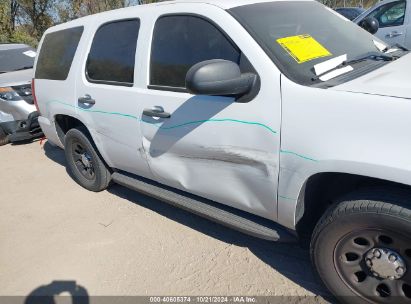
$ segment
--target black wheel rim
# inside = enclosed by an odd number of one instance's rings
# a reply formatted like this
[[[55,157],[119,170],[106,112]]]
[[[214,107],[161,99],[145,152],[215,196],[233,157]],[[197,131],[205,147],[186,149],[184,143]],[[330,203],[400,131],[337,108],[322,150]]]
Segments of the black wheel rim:
[[[81,143],[78,141],[73,141],[72,146],[72,154],[73,160],[78,171],[82,176],[89,180],[94,180],[95,178],[95,172],[93,162],[90,151]]]
[[[358,295],[363,298],[379,303],[411,303],[411,238],[392,231],[377,229],[365,229],[358,231],[352,232],[341,239],[337,244],[334,254],[334,261],[337,273],[347,286]]]

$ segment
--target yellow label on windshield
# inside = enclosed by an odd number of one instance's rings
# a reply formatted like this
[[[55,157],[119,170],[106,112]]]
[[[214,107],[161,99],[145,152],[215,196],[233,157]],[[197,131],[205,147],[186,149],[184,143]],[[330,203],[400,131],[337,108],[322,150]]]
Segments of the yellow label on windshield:
[[[333,55],[323,46],[311,36],[307,34],[304,35],[292,36],[279,39],[277,41],[299,64],[316,59]]]

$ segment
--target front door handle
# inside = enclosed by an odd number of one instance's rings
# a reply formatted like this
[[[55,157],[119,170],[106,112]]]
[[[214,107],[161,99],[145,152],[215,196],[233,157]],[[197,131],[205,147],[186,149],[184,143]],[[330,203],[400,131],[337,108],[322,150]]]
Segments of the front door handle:
[[[386,35],[386,38],[392,38],[397,37],[403,35],[403,33],[401,32],[394,31]]]
[[[144,109],[143,111],[143,115],[156,118],[170,118],[172,114],[165,112],[163,108],[158,106],[156,106],[150,109]]]
[[[81,104],[90,105],[94,105],[96,103],[94,99],[88,94],[87,94],[83,97],[78,98],[78,102]]]

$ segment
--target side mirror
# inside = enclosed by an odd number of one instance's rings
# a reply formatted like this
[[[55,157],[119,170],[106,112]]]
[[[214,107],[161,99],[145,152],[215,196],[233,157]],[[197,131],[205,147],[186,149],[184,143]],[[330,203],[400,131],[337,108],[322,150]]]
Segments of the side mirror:
[[[236,63],[226,60],[216,59],[201,62],[193,66],[188,72],[186,76],[186,87],[190,93],[202,95],[223,96],[235,96],[240,97],[250,92],[253,87],[257,82],[258,76],[252,73],[246,73],[242,74],[239,67]]]
[[[378,31],[379,27],[379,23],[377,19],[373,17],[369,17],[360,22],[359,25],[361,27],[367,31],[374,35]]]

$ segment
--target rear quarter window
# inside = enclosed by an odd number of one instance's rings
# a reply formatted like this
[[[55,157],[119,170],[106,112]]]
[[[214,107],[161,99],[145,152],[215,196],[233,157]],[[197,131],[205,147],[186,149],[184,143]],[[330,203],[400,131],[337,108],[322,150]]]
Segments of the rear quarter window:
[[[72,63],[74,57],[80,40],[84,29],[84,27],[76,27],[67,29],[50,33],[45,36],[40,52],[36,68],[35,77],[37,79],[60,80],[66,80],[68,76]]]

